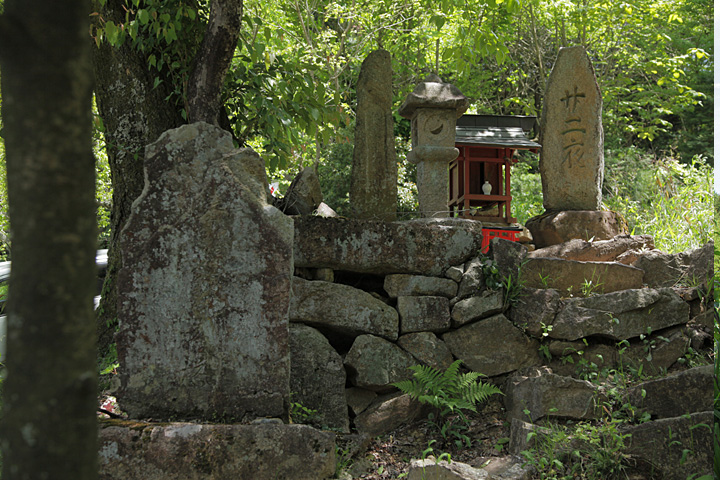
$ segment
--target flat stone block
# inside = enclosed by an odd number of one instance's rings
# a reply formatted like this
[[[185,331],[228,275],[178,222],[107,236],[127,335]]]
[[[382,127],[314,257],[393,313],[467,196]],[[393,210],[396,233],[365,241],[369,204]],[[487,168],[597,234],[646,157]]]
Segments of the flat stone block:
[[[580,210],[567,210],[548,212],[530,219],[526,222],[526,226],[532,235],[537,249],[567,242],[573,239],[579,239],[587,241],[593,240],[609,240],[618,235],[625,233],[626,223],[619,213],[608,211]]]
[[[335,434],[317,430],[305,425],[264,424],[258,425],[233,425],[181,423],[157,424],[114,420],[101,422],[99,433],[99,479],[104,480],[176,480],[251,479],[306,480],[331,479],[335,472]]]
[[[404,273],[432,276],[441,276],[448,266],[461,264],[476,255],[482,244],[482,225],[476,221],[460,219],[426,220],[403,222],[384,222],[308,216],[294,217],[295,227],[294,263],[299,267],[329,268],[347,271],[380,275]]]
[[[426,331],[431,332],[439,332],[446,331],[450,326],[450,318],[449,301],[446,297],[428,296],[399,296],[397,306],[400,318],[400,334]]]
[[[544,288],[557,290],[564,295],[596,294],[609,293],[621,290],[642,288],[644,272],[636,267],[612,262],[584,262],[554,258],[528,258],[521,268],[521,281],[526,287],[539,289]]]
[[[443,296],[448,298],[452,298],[457,294],[458,286],[457,282],[448,278],[431,277],[415,275],[399,274],[385,276],[384,289],[392,299],[401,296]]]

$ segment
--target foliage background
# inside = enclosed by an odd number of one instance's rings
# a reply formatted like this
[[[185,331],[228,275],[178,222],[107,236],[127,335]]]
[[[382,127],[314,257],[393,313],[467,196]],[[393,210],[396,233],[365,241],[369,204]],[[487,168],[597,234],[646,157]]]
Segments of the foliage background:
[[[713,7],[709,0],[630,0],[622,2],[599,0],[445,0],[433,3],[427,0],[247,0],[242,32],[224,90],[225,105],[236,142],[256,148],[265,158],[270,178],[285,187],[300,168],[317,163],[327,203],[342,214],[347,212],[355,101],[354,86],[361,62],[369,52],[382,46],[393,54],[394,112],[416,83],[432,71],[459,87],[471,100],[471,113],[540,115],[545,82],[560,46],[584,45],[592,58],[603,96],[606,155],[604,198],[606,207],[622,212],[635,233],[653,233],[660,248],[676,252],[706,241],[712,217],[708,176],[714,163],[712,147]],[[96,41],[117,45],[127,42],[148,54],[148,70],[157,83],[171,82],[169,101],[183,107],[187,76],[196,46],[209,13],[208,1],[182,0],[125,0],[127,14],[124,23],[101,20],[91,31]],[[524,157],[513,177],[514,210],[521,222],[543,210],[536,158]],[[409,145],[409,123],[395,114],[400,218],[409,218],[417,208],[414,167],[405,160]],[[96,117],[97,198],[101,248],[107,242],[112,184],[102,141],[103,121]],[[4,172],[0,167],[0,242],[9,254]],[[0,137],[0,166],[5,164]]]

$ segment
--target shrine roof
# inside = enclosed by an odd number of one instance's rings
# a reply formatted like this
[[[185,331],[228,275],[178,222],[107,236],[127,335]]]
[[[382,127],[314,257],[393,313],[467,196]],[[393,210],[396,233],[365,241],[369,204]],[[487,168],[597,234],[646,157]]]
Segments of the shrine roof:
[[[466,144],[482,146],[525,149],[540,149],[541,145],[528,137],[537,123],[536,117],[487,115],[469,115],[465,114],[457,120],[456,133],[456,144]]]

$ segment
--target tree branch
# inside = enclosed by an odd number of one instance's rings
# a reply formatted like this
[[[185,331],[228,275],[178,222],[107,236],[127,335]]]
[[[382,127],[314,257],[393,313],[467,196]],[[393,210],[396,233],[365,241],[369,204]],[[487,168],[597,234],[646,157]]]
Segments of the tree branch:
[[[218,121],[219,116],[224,113],[222,107],[222,90],[227,72],[230,66],[237,43],[240,31],[243,8],[243,0],[212,0],[209,20],[202,43],[193,62],[189,79],[187,96],[188,106],[188,118],[190,122],[204,121],[216,125],[223,123]]]

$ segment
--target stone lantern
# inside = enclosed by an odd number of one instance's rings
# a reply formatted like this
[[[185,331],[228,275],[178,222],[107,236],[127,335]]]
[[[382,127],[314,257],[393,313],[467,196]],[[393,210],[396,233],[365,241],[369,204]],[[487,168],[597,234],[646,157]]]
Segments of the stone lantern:
[[[399,114],[411,120],[412,140],[412,150],[407,159],[417,165],[417,182],[420,212],[425,217],[447,217],[449,212],[448,207],[448,163],[458,158],[459,150],[455,148],[456,120],[468,109],[469,101],[454,85],[445,83],[437,75],[431,74],[409,94],[400,108]]]

